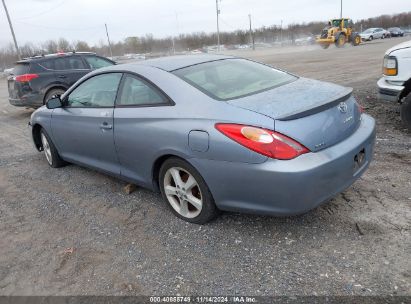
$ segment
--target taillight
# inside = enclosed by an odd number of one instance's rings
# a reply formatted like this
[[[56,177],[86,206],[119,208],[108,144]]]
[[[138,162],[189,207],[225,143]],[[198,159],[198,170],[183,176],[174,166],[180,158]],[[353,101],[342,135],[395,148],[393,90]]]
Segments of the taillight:
[[[309,152],[307,148],[294,140],[282,134],[266,129],[256,127],[237,124],[226,124],[223,123],[215,125],[216,129],[231,139],[251,150],[271,158],[285,160],[292,159],[302,154]]]
[[[22,74],[24,75],[19,75],[15,77],[15,81],[18,82],[29,82],[34,79],[39,77],[39,75],[37,74]]]

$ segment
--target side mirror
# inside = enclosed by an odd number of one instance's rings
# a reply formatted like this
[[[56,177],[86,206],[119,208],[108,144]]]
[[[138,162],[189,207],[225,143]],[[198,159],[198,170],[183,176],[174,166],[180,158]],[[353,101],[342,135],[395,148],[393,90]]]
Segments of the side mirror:
[[[54,97],[50,99],[46,102],[46,106],[48,109],[52,109],[61,108],[62,106],[62,102],[60,98],[61,97]]]

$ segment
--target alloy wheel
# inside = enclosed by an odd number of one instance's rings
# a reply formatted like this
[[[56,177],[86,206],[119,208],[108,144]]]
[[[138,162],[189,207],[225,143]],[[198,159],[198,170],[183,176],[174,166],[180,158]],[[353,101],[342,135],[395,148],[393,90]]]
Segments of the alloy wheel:
[[[194,218],[199,215],[203,207],[203,197],[198,183],[192,174],[185,170],[179,167],[171,167],[166,172],[164,176],[164,191],[168,201],[174,210],[183,217],[190,218]]]
[[[48,141],[43,132],[41,135],[41,139],[44,152],[47,160],[50,165],[52,165],[52,158],[51,149]]]

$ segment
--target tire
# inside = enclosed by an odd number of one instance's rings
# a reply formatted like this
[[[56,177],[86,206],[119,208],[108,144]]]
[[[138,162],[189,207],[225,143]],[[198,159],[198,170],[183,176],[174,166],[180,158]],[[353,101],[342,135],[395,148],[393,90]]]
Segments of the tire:
[[[401,105],[400,111],[401,119],[404,124],[408,129],[411,133],[411,92],[404,100],[402,104]]]
[[[335,46],[338,48],[340,48],[344,47],[346,40],[346,38],[344,33],[341,32],[336,34],[335,42]]]
[[[368,40],[371,41],[373,40],[373,36],[370,36]]]
[[[206,183],[197,170],[187,162],[181,159],[172,157],[166,160],[161,166],[159,174],[159,184],[162,196],[171,211],[178,217],[188,222],[198,224],[205,224],[217,216],[219,212],[215,204],[211,193]]]
[[[320,46],[324,49],[328,49],[330,45],[331,44],[325,43],[321,43]]]
[[[357,33],[353,33],[351,36],[351,44],[354,46],[358,46],[361,42],[361,38],[359,34]]]
[[[67,164],[64,160],[61,159],[56,148],[51,140],[50,136],[47,133],[44,129],[41,129],[40,134],[40,136],[42,144],[42,150],[44,153],[47,161],[50,166],[54,168],[58,168],[63,166]]]
[[[65,91],[64,89],[58,88],[54,88],[56,89],[52,89],[48,91],[44,98],[43,104],[45,105],[47,101],[53,97],[53,96],[58,95],[62,95]]]

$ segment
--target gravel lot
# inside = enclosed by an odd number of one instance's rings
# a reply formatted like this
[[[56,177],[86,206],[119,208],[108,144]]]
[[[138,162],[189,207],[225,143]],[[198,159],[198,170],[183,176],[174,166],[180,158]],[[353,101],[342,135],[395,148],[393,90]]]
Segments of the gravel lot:
[[[342,49],[321,50],[318,46],[300,47],[278,50],[238,51],[236,54],[265,62],[301,75],[354,87],[354,94],[367,111],[376,118],[378,126],[375,159],[367,173],[349,189],[328,203],[302,216],[286,218],[264,217],[225,213],[215,221],[205,226],[192,225],[179,220],[170,213],[158,194],[140,188],[129,196],[123,191],[125,183],[102,174],[73,165],[58,169],[49,168],[43,155],[35,151],[31,142],[27,122],[32,111],[13,107],[8,104],[5,79],[0,82],[0,295],[125,295],[182,294],[313,295],[411,295],[411,237],[411,136],[400,123],[398,105],[378,102],[376,98],[376,82],[380,76],[382,58],[385,50],[405,39],[393,38]]]

